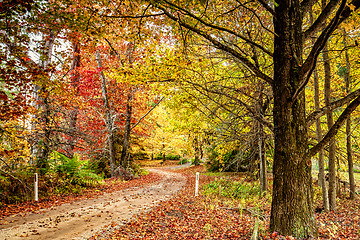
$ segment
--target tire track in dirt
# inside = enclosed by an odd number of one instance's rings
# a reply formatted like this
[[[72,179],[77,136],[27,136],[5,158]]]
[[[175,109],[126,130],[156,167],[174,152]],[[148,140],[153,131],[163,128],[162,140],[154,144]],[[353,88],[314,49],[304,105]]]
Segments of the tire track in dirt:
[[[186,184],[186,179],[182,174],[156,169],[150,169],[153,171],[164,175],[164,178],[150,186],[142,187],[136,187],[110,193],[106,193],[98,198],[78,201],[70,204],[65,204],[52,208],[44,210],[40,213],[31,213],[23,217],[19,214],[8,217],[2,220],[7,223],[0,226],[0,240],[6,240],[29,239],[39,240],[76,239],[87,239],[93,236],[100,231],[103,235],[112,230],[113,223],[119,224],[127,222],[135,215],[149,210],[158,203],[167,199],[173,194],[180,190]]]

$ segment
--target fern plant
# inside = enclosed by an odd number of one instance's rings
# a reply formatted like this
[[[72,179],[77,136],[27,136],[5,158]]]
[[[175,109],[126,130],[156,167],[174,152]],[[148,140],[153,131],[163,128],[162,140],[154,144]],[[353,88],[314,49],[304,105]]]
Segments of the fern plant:
[[[68,180],[71,184],[75,185],[86,186],[94,186],[100,183],[103,179],[99,175],[95,174],[93,170],[91,169],[88,160],[81,160],[79,156],[75,154],[73,158],[69,158],[62,154],[58,152],[54,152],[54,169],[57,174],[62,177]]]

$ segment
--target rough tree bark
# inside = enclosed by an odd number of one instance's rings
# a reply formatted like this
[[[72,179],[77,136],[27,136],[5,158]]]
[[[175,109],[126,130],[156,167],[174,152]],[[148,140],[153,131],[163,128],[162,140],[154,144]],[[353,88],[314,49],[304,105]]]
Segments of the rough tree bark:
[[[297,93],[297,97],[294,100],[294,94],[301,86],[303,77],[300,73],[300,67],[302,63],[303,46],[302,23],[303,16],[301,10],[300,1],[293,1],[281,0],[275,9],[274,28],[275,33],[273,58],[274,62],[274,77],[273,84],[274,106],[273,110],[275,147],[273,171],[274,176],[273,187],[273,197],[270,224],[271,231],[279,232],[284,235],[290,235],[303,238],[311,236],[317,237],[317,229],[313,209],[312,192],[311,159],[307,156],[308,150],[308,136],[306,124],[305,107],[305,96],[304,91]]]

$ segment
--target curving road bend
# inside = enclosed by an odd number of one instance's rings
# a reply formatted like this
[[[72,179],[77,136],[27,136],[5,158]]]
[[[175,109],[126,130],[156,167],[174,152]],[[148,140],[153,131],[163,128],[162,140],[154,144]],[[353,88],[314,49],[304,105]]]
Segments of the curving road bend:
[[[15,240],[19,239],[44,240],[77,239],[75,240],[87,239],[95,235],[105,235],[115,229],[113,223],[124,223],[130,220],[134,215],[148,211],[159,202],[167,199],[173,194],[180,190],[186,184],[186,178],[181,174],[159,169],[150,169],[150,171],[156,172],[165,176],[161,181],[152,183],[154,185],[143,187],[136,187],[105,194],[95,199],[91,199],[78,201],[71,204],[65,204],[52,208],[43,210],[39,213],[32,213],[22,217],[20,213],[1,220],[7,224],[0,225],[0,240]]]

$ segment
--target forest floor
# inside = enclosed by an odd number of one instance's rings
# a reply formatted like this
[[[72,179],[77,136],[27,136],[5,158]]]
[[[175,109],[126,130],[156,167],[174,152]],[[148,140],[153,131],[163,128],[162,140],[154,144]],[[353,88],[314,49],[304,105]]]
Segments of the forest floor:
[[[275,233],[268,233],[271,204],[271,195],[270,191],[262,195],[249,196],[241,199],[223,197],[218,194],[206,195],[203,187],[199,196],[194,197],[195,177],[195,172],[200,172],[200,185],[204,186],[220,178],[230,179],[239,182],[252,184],[253,180],[243,174],[207,174],[203,166],[175,170],[186,176],[188,180],[184,188],[175,196],[166,202],[162,202],[148,213],[138,215],[129,222],[117,226],[116,230],[105,238],[95,235],[91,239],[162,239],[280,239],[296,239],[290,236],[280,236]],[[336,212],[317,212],[315,215],[318,223],[319,235],[318,239],[360,239],[360,199],[348,200],[343,194],[338,200],[338,208]],[[315,187],[314,194],[314,201],[315,207],[321,207],[321,195],[320,188]]]
[[[206,172],[203,166],[181,168],[165,166],[161,168],[154,169],[150,174],[139,179],[119,184],[110,184],[97,191],[92,190],[83,196],[83,200],[69,197],[64,200],[50,200],[22,207],[13,206],[6,210],[0,212],[0,239],[90,239],[94,240],[127,239],[250,239],[256,234],[259,239],[295,239],[289,236],[283,237],[267,232],[270,215],[270,206],[271,194],[255,195],[244,198],[226,198],[213,193],[212,195],[206,194],[204,188],[200,188],[200,195],[194,198],[195,178],[195,173],[200,171],[200,185],[205,185],[219,178],[225,178],[246,183],[252,184],[252,180],[242,174],[210,174]],[[338,208],[336,212],[327,212],[316,213],[319,230],[319,239],[360,239],[360,199],[351,201],[343,196],[338,199]],[[321,206],[320,199],[321,195],[319,189],[315,187],[315,206]],[[52,206],[46,209],[40,209],[42,203],[46,207]],[[68,201],[68,203],[60,205],[62,201]],[[13,215],[4,217],[12,213]]]

